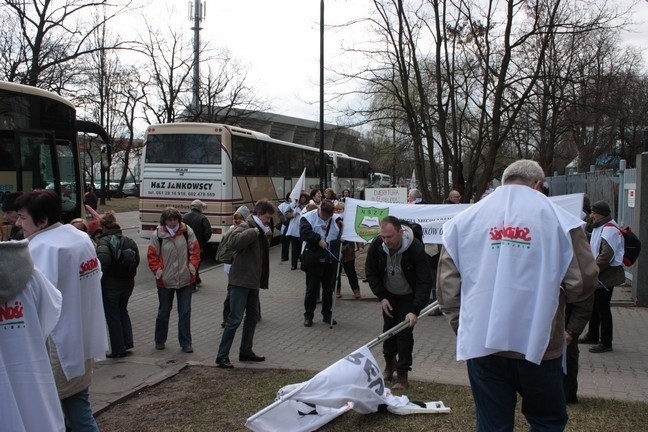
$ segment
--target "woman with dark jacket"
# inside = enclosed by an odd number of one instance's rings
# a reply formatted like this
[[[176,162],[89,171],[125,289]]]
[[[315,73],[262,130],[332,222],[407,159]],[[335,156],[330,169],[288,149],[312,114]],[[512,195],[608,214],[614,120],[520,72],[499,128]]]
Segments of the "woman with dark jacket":
[[[100,220],[103,233],[97,239],[97,256],[100,260],[103,274],[101,280],[104,311],[110,336],[111,353],[105,356],[109,358],[125,357],[128,351],[134,347],[132,327],[127,308],[129,300],[134,288],[135,280],[135,275],[129,272],[123,273],[121,265],[117,265],[116,259],[124,260],[123,251],[128,249],[134,258],[137,266],[140,261],[138,247],[133,239],[123,236],[120,225],[116,222],[115,213],[111,211],[105,213]]]

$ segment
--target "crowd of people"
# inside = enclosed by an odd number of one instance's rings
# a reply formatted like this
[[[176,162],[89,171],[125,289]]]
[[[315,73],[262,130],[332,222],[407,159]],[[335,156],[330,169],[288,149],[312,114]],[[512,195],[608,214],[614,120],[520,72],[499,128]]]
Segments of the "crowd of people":
[[[405,321],[407,328],[383,342],[384,380],[393,382],[392,389],[406,389],[413,365],[414,329],[421,311],[434,300],[457,335],[457,359],[466,361],[479,430],[512,430],[517,394],[521,396],[527,421],[537,430],[562,430],[567,423],[566,403],[577,403],[578,343],[591,344],[590,353],[611,352],[613,331],[610,301],[614,287],[623,283],[623,238],[607,202],[584,203],[584,221],[555,206],[542,192],[544,173],[536,162],[521,159],[505,169],[501,186],[444,225],[442,245],[424,245],[420,226],[388,215],[379,222],[379,234],[368,244],[364,268],[364,280],[380,303],[384,332]],[[1,202],[4,219],[0,249],[0,277],[11,282],[0,287],[0,308],[18,307],[25,324],[1,335],[0,361],[5,371],[0,380],[11,384],[14,402],[0,410],[10,430],[98,430],[88,399],[93,360],[129,356],[135,345],[128,307],[141,257],[136,242],[123,234],[114,212],[106,212],[101,219],[101,234],[90,239],[83,219],[61,224],[61,199],[52,191],[7,194]],[[323,324],[334,326],[334,298],[341,298],[342,269],[348,279],[353,299],[363,297],[355,267],[356,251],[366,246],[342,240],[344,204],[351,192],[316,189],[294,201],[289,196],[278,206],[263,198],[250,209],[243,205],[234,212],[232,226],[224,233],[215,258],[224,264],[228,282],[222,317],[222,333],[215,360],[218,368],[233,369],[230,352],[238,328],[243,325],[238,361],[264,362],[265,358],[253,350],[256,325],[261,319],[260,289],[268,289],[270,276],[269,249],[275,227],[281,234],[281,263],[305,272],[303,326],[313,327],[318,304]],[[199,271],[212,231],[202,202],[196,199],[184,215],[172,206],[163,210],[146,250],[146,261],[155,281],[159,301],[153,342],[156,349],[166,350],[170,313],[177,298],[178,342],[181,352],[193,353],[191,330],[191,301],[201,282]],[[30,351],[29,373],[13,374],[15,352]],[[420,191],[411,188],[407,200],[409,204],[426,204]],[[461,204],[461,194],[453,189],[443,203]],[[43,415],[29,415],[20,407],[27,406]],[[567,373],[563,376],[563,355]],[[579,338],[589,322],[587,333]]]

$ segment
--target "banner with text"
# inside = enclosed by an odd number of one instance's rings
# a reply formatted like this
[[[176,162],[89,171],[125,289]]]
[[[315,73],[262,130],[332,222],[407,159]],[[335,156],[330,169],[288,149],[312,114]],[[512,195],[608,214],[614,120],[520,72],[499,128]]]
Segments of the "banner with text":
[[[344,224],[342,236],[342,240],[357,242],[369,242],[380,233],[380,220],[387,216],[392,216],[420,224],[423,229],[423,241],[427,244],[438,244],[442,243],[443,224],[470,206],[472,204],[446,204],[424,205],[400,204],[360,200],[348,198],[345,203],[345,209],[343,215]],[[583,198],[582,193],[548,197],[553,202],[576,217],[581,218]]]
[[[364,190],[365,194],[365,200],[370,201],[390,203],[407,203],[407,188],[367,188]]]
[[[247,419],[246,427],[256,432],[282,431],[303,432],[315,430],[342,414],[352,409],[361,414],[376,412],[381,404],[396,407],[403,407],[409,404],[408,396],[394,396],[385,386],[380,367],[368,347],[364,346],[315,375],[311,380],[304,383],[287,386],[278,391],[277,401]]]

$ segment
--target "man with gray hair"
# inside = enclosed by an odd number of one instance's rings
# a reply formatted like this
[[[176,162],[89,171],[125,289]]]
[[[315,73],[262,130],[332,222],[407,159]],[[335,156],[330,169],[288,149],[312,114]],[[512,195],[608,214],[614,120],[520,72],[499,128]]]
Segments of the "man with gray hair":
[[[414,189],[414,188],[409,190],[407,198],[407,203],[410,204],[425,204],[422,194],[418,189]]]
[[[457,360],[466,360],[469,378],[475,403],[478,431],[513,430],[517,392],[522,396],[523,412],[532,430],[563,430],[567,422],[566,402],[563,390],[562,355],[566,343],[582,330],[565,326],[564,310],[567,302],[578,308],[587,308],[588,302],[582,302],[591,296],[596,286],[597,269],[580,219],[555,205],[541,192],[544,176],[542,168],[532,160],[520,160],[513,163],[503,172],[503,184],[492,192],[487,200],[481,200],[444,224],[442,249],[438,267],[437,296],[440,307],[457,336]]]
[[[205,256],[204,256],[207,244],[212,235],[212,231],[211,224],[208,219],[203,213],[208,206],[200,200],[197,199],[192,201],[190,211],[183,215],[182,220],[185,224],[192,228],[200,247],[201,258],[201,262],[204,260]],[[195,282],[192,287],[193,292],[197,291],[202,282],[199,273],[200,264],[196,267],[195,278]]]

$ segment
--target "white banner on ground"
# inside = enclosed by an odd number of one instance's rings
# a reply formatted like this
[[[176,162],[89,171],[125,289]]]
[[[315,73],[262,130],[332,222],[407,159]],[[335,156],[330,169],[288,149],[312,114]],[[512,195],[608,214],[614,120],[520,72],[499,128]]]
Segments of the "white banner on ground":
[[[276,402],[247,419],[246,427],[256,432],[279,431],[289,431],[294,432],[315,430],[343,413],[352,409],[363,414],[376,412],[381,404],[397,407],[408,405],[409,399],[405,396],[393,396],[385,386],[381,371],[373,355],[368,347],[364,346],[319,373],[310,380],[302,384],[288,386],[279,391]]]
[[[344,224],[342,236],[342,240],[357,242],[369,242],[379,234],[380,230],[379,223],[385,216],[392,216],[420,224],[423,229],[423,241],[427,244],[438,244],[442,243],[443,224],[470,206],[472,204],[453,204],[423,205],[399,204],[360,200],[348,198],[345,203],[345,209],[343,215]],[[584,194],[578,193],[548,198],[554,203],[580,219]]]

